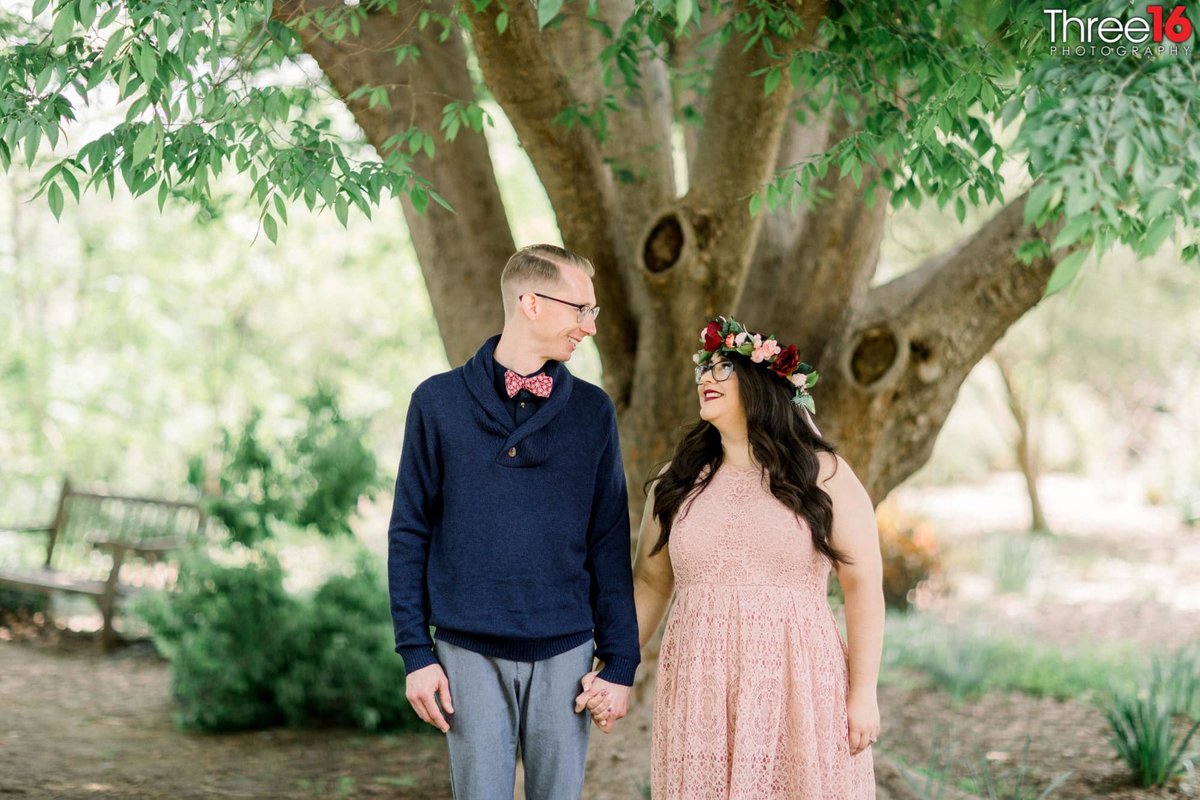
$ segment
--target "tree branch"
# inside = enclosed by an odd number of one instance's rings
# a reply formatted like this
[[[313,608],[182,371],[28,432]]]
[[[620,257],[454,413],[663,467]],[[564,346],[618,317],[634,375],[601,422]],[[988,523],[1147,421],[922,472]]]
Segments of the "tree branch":
[[[422,215],[404,198],[404,213],[451,365],[463,362],[478,346],[480,341],[502,329],[503,313],[497,296],[500,269],[515,249],[484,137],[467,133],[450,142],[439,142],[435,159],[420,157],[415,166],[455,208],[454,214],[433,203]],[[440,129],[443,105],[450,99],[473,100],[475,92],[467,70],[465,46],[457,35],[439,43],[433,30],[419,31],[415,17],[422,7],[419,3],[393,14],[371,13],[362,24],[360,38],[331,42],[310,26],[298,32],[306,52],[314,58],[341,98],[363,85],[388,85],[389,108],[381,104],[370,109],[364,97],[347,104],[369,142],[380,152],[386,139],[415,125],[431,135]],[[343,5],[336,0],[292,0],[274,5],[273,16],[286,23],[315,8],[333,9]],[[396,67],[394,49],[402,44],[416,44],[421,56]],[[449,14],[451,3],[437,0],[435,9]]]
[[[764,90],[764,76],[751,74],[768,67],[785,67],[787,62],[772,58],[760,43],[747,48],[744,36],[733,34],[717,57],[688,193],[683,202],[690,208],[706,212],[713,222],[709,267],[718,304],[731,306],[750,260],[761,223],[761,216],[752,219],[748,212],[746,197],[760,189],[774,168],[789,109],[791,93],[779,88],[768,95]],[[826,6],[823,1],[802,6],[804,29],[789,41],[777,43],[775,50],[786,54],[810,45]]]
[[[869,293],[864,307],[826,363],[820,403],[837,405],[840,420],[853,420],[855,427],[831,431],[876,500],[923,464],[968,372],[983,358],[1010,325],[1041,299],[1057,259],[1040,257],[1027,266],[1015,257],[1019,245],[1032,238],[1053,239],[1054,230],[1032,231],[1023,223],[1024,195],[1010,203],[961,245]],[[888,447],[876,447],[886,440]]]
[[[593,133],[578,124],[570,128],[553,121],[560,112],[575,105],[579,99],[571,91],[566,77],[555,63],[543,35],[539,32],[532,4],[515,4],[508,7],[509,21],[505,33],[499,33],[494,22],[500,6],[492,3],[485,12],[474,17],[473,40],[485,81],[504,110],[526,150],[555,211],[564,245],[592,259],[597,269],[595,287],[599,304],[605,309],[605,323],[596,339],[605,367],[605,385],[620,407],[627,399],[633,368],[631,356],[637,340],[637,322],[630,308],[620,263],[614,192]]]
[[[797,343],[810,361],[821,363],[832,331],[840,330],[844,321],[854,315],[865,296],[877,264],[879,245],[888,211],[884,192],[877,191],[869,207],[867,186],[878,176],[878,167],[866,165],[860,185],[832,167],[816,188],[826,199],[805,206],[797,216],[781,210],[767,217],[737,308],[760,329],[778,332],[782,340]],[[843,115],[839,115],[836,122],[813,131],[794,124],[788,165],[837,145],[851,130]],[[818,132],[825,135],[823,142],[816,139]],[[790,231],[778,230],[790,222]]]
[[[602,52],[611,41],[590,23],[581,9],[564,8],[561,24],[542,33],[552,59],[566,78],[574,98],[592,109],[599,108],[609,93],[621,94],[621,109],[605,114],[606,133],[597,143],[611,181],[621,230],[623,269],[630,276],[635,265],[628,257],[652,215],[676,197],[671,142],[671,103],[666,66],[662,60],[642,54],[638,64],[642,79],[637,90],[628,92],[619,78],[611,93],[602,80]],[[622,24],[634,11],[632,0],[599,0],[598,17],[614,30],[619,30]]]

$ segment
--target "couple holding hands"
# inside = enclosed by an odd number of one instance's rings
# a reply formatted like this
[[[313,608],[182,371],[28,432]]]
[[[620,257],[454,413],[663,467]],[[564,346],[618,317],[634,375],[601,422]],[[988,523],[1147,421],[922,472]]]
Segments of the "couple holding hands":
[[[686,430],[670,461],[651,481],[631,570],[628,499],[613,405],[603,390],[572,376],[564,365],[580,342],[597,331],[591,262],[558,246],[534,245],[514,254],[501,275],[505,327],[461,367],[425,380],[413,394],[408,413],[389,532],[389,586],[396,641],[407,672],[406,696],[419,716],[447,734],[454,797],[464,800],[512,800],[518,752],[524,765],[526,796],[532,800],[564,800],[581,797],[590,719],[608,734],[626,714],[640,652],[671,608],[660,651],[653,717],[651,788],[653,800],[858,800],[875,797],[871,747],[880,727],[876,690],[884,623],[880,555],[872,503],[857,478],[812,423],[809,389],[817,375],[788,347],[721,316],[705,325],[694,365],[700,420]],[[826,599],[829,570],[836,569],[845,597],[846,636],[843,640]]]

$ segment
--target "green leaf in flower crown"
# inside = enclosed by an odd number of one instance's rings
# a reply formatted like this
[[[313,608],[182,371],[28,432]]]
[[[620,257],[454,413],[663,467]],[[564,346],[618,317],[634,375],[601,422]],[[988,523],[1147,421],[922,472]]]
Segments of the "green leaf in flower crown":
[[[811,413],[815,413],[815,404],[811,395],[803,394],[799,398],[797,404],[807,410]]]

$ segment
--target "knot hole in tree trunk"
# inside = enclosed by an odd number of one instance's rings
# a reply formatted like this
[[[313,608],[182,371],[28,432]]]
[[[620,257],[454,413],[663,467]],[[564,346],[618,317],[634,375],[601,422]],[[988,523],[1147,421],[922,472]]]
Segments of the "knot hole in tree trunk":
[[[653,274],[660,274],[669,270],[679,262],[684,251],[687,240],[687,232],[677,213],[672,211],[659,218],[650,228],[649,233],[645,236],[642,255],[644,267]]]
[[[849,372],[855,382],[865,388],[875,387],[883,380],[898,373],[903,366],[901,362],[907,348],[896,333],[886,326],[877,326],[861,332],[850,351]]]

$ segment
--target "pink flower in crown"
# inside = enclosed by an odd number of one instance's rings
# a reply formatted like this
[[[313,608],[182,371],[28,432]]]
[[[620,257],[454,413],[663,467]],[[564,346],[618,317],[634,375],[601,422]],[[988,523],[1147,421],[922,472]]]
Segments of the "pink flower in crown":
[[[756,346],[751,355],[752,362],[756,363],[760,363],[771,358],[779,353],[781,349],[777,341],[773,339],[767,339]]]
[[[734,339],[735,345],[739,347],[749,338],[749,334],[744,331],[737,334]]]
[[[728,349],[732,349],[735,345],[735,341],[736,337],[734,333],[729,333],[725,338],[724,343],[724,347]]]
[[[803,389],[806,387],[808,375],[796,371],[789,379],[796,387]]]

